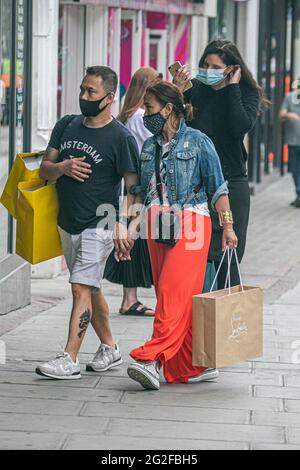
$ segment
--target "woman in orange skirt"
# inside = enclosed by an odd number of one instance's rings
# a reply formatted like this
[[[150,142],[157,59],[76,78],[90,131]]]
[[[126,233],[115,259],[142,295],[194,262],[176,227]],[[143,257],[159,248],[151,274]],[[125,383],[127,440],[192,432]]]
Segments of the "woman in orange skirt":
[[[218,378],[218,371],[192,366],[192,296],[202,292],[212,231],[210,215],[207,202],[209,198],[214,209],[219,213],[220,222],[223,226],[223,249],[237,247],[237,239],[233,229],[233,223],[228,196],[228,188],[223,176],[218,156],[210,139],[199,131],[187,127],[185,123],[185,109],[183,95],[176,86],[164,81],[148,88],[145,98],[145,108],[144,125],[155,135],[145,142],[141,155],[141,185],[132,189],[142,203],[147,218],[138,217],[131,223],[128,236],[132,239],[137,230],[147,236],[157,298],[153,336],[146,344],[132,351],[131,355],[135,362],[127,368],[129,377],[141,384],[146,389],[156,390],[160,388],[159,369],[163,368],[164,375],[168,383],[193,383]],[[129,253],[118,253],[119,258],[126,257]]]

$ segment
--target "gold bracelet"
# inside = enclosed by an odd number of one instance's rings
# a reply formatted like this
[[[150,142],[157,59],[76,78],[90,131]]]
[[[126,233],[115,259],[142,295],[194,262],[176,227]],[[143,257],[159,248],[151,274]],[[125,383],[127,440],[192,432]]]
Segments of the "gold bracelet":
[[[233,225],[233,216],[232,211],[222,211],[219,215],[220,224],[223,228],[223,224],[228,223]]]

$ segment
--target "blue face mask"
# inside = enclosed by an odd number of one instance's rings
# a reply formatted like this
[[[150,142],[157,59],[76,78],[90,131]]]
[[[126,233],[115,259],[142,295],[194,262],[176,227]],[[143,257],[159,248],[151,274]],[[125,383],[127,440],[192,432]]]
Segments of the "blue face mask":
[[[214,86],[219,84],[223,82],[226,78],[225,74],[224,76],[225,69],[200,69],[199,73],[196,75],[196,79],[208,86]]]

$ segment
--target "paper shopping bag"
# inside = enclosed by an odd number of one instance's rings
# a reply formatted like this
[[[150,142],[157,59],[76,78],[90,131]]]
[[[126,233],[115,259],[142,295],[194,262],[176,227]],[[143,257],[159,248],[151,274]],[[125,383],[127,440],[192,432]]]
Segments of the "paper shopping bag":
[[[263,290],[257,287],[241,286],[230,288],[200,295],[193,296],[193,365],[211,368],[221,368],[263,356]]]
[[[45,152],[40,152],[38,153],[25,153],[17,155],[7,181],[4,190],[0,199],[0,201],[13,217],[16,218],[17,214],[18,185],[20,182],[27,181],[35,180],[39,179],[39,169]]]
[[[61,244],[61,242],[57,226],[58,206],[58,201],[55,184],[51,184],[45,185],[45,182],[41,180],[33,180],[33,181],[18,183],[19,194],[17,204],[17,231],[16,250],[17,254],[33,265],[59,256],[63,254]]]

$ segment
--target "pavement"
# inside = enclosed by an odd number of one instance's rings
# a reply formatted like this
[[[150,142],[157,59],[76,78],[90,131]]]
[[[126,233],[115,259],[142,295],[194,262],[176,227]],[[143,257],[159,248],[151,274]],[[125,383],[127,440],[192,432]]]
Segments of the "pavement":
[[[281,450],[300,449],[300,231],[300,211],[288,206],[293,197],[291,177],[287,176],[264,185],[252,200],[252,211],[247,251],[243,264],[244,283],[263,287],[265,295],[264,330],[264,357],[221,370],[220,381],[193,385],[170,385],[163,383],[159,392],[144,391],[126,376],[126,366],[130,363],[129,352],[151,336],[152,318],[125,318],[117,314],[121,291],[119,287],[105,282],[104,291],[110,304],[112,329],[124,355],[124,365],[104,374],[83,373],[83,380],[73,382],[58,382],[40,378],[33,373],[37,364],[53,357],[62,347],[66,338],[71,301],[68,279],[64,276],[51,280],[32,280],[33,301],[32,306],[0,318],[0,395],[0,449],[125,450],[129,449],[154,450]],[[90,329],[79,357],[83,368],[98,347],[98,342],[94,332]],[[140,298],[148,304],[155,306],[154,291],[140,290]]]

